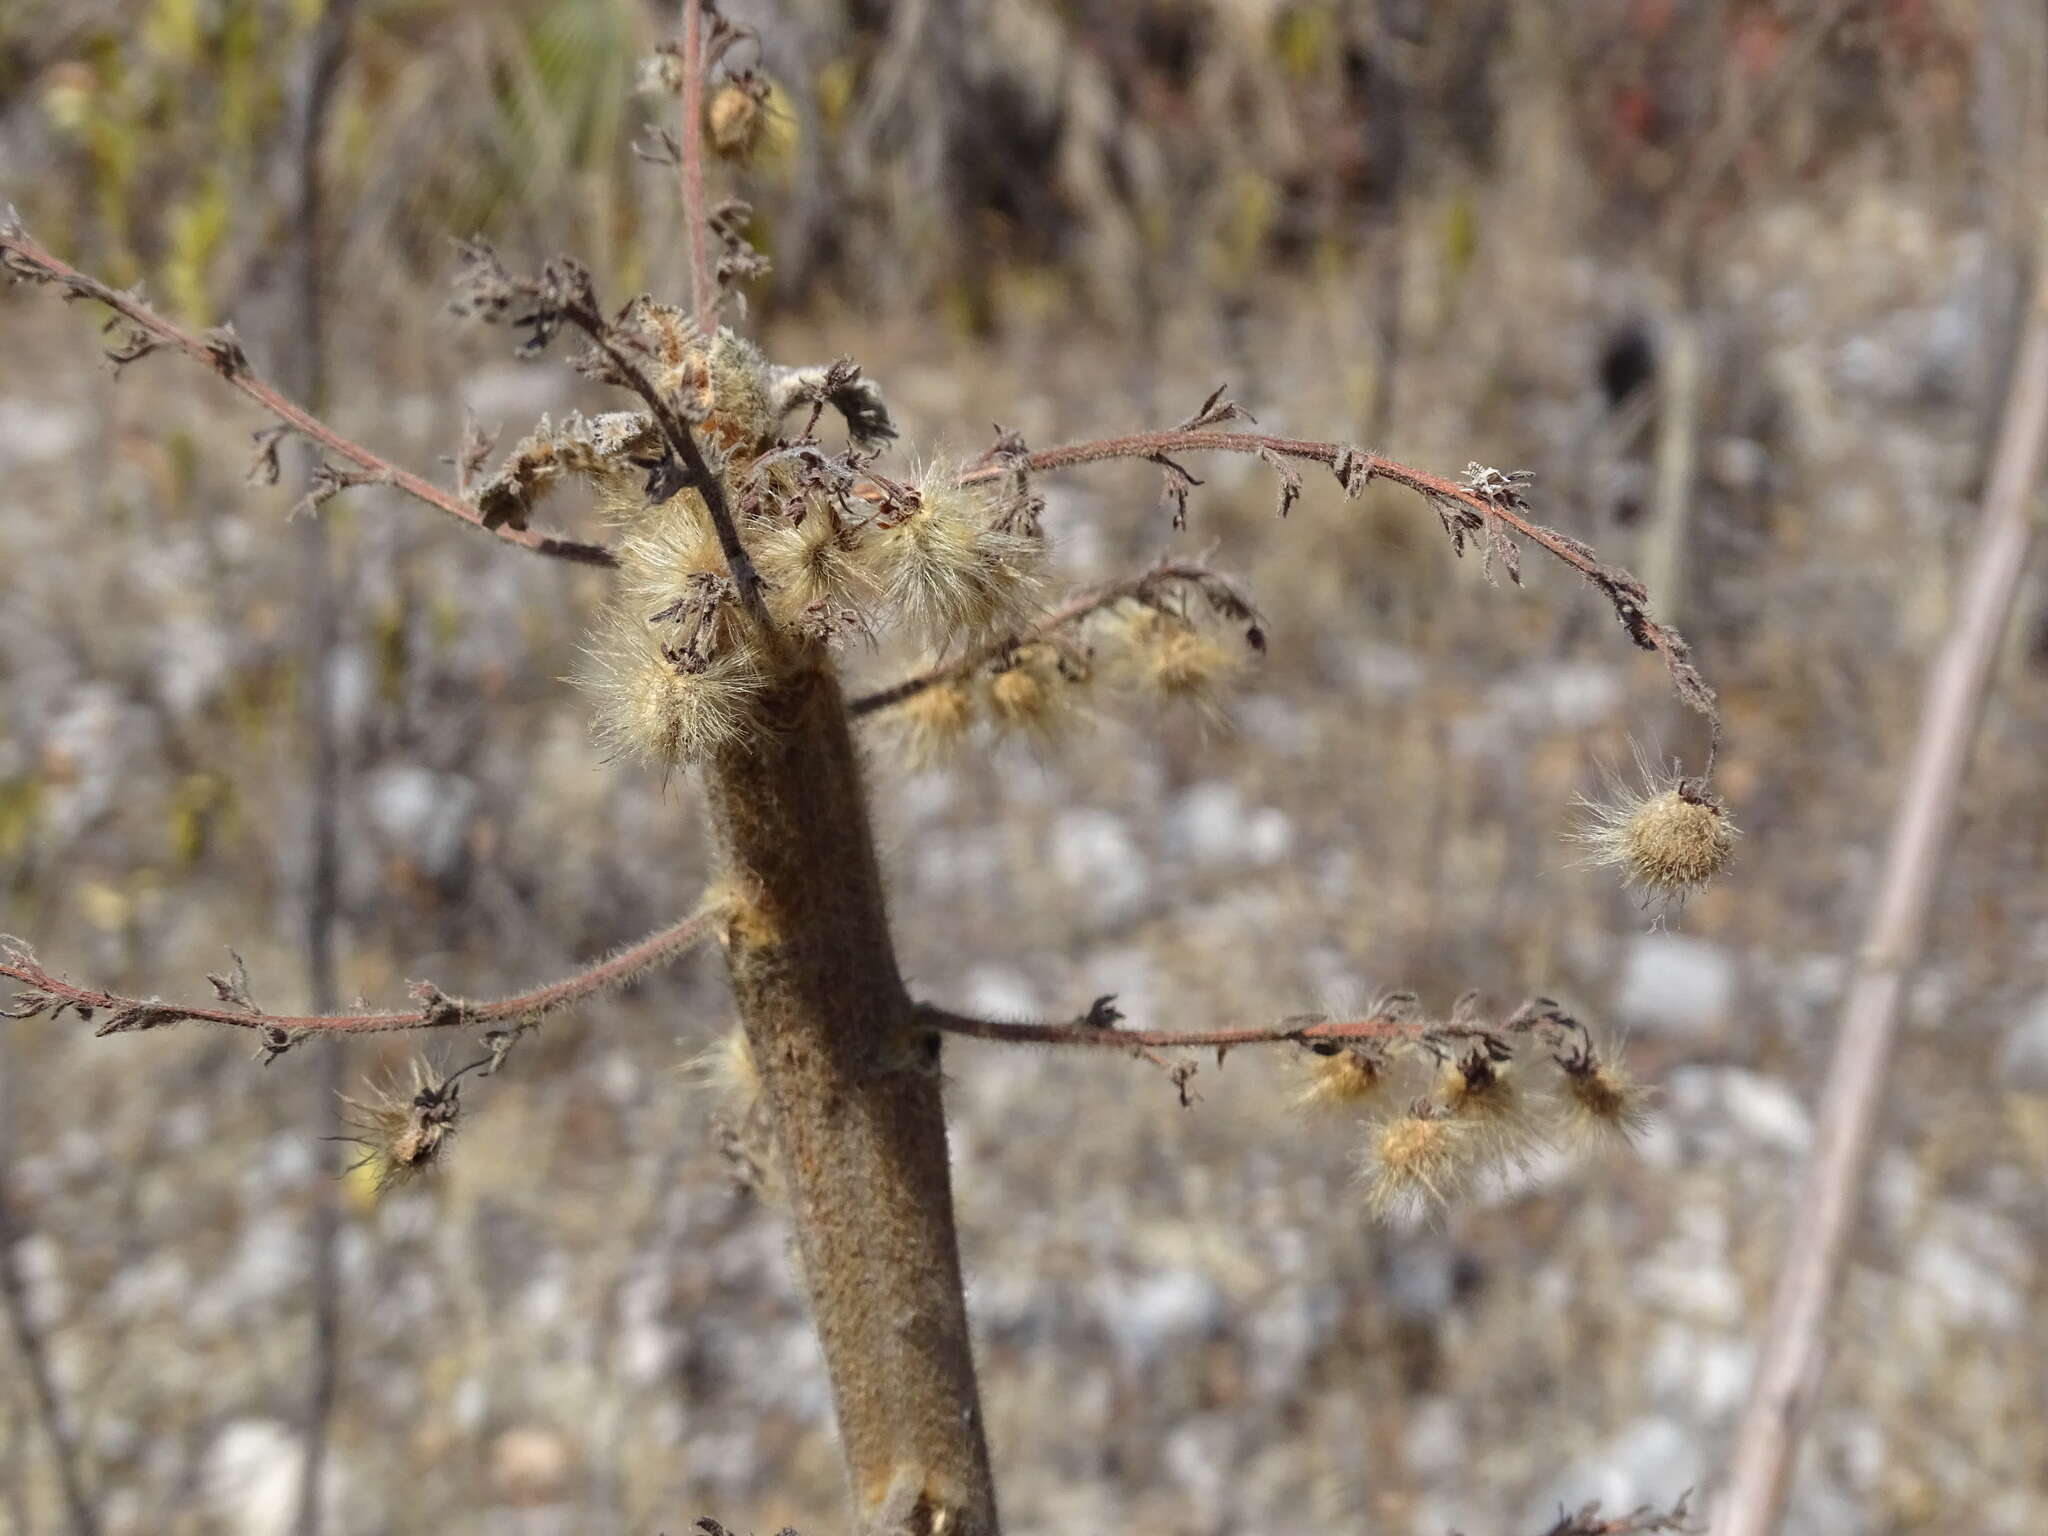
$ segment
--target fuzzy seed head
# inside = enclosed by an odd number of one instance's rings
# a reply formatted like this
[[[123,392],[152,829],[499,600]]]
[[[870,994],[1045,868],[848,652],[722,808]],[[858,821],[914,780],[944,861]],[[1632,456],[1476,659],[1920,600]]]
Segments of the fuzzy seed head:
[[[614,609],[608,614],[585,652],[585,664],[576,680],[592,698],[599,741],[608,751],[665,767],[702,760],[707,754],[745,738],[751,724],[753,705],[765,679],[748,650],[737,646],[711,658],[700,671],[681,667],[663,651],[659,635],[636,612]]]
[[[1465,1189],[1478,1162],[1478,1150],[1470,1126],[1424,1098],[1415,1102],[1407,1114],[1385,1121],[1375,1133],[1361,1175],[1368,1207],[1382,1219],[1403,1213],[1417,1213],[1445,1207]]]
[[[1146,604],[1128,604],[1114,615],[1107,640],[1119,678],[1139,691],[1169,703],[1196,705],[1209,714],[1220,714],[1222,701],[1244,672],[1244,657],[1236,650],[1182,618]]]
[[[692,1076],[714,1095],[723,1109],[737,1116],[751,1115],[757,1107],[761,1091],[759,1074],[750,1043],[743,1028],[735,1026],[726,1035],[691,1060],[688,1070]]]
[[[819,607],[864,612],[879,596],[873,574],[860,554],[855,533],[839,526],[827,508],[811,507],[800,523],[780,525],[755,540],[753,553],[768,590],[770,605],[778,620],[793,625]]]
[[[760,139],[766,118],[765,105],[758,90],[750,89],[739,81],[728,80],[712,93],[704,108],[706,138],[714,153],[723,159],[743,164],[749,160]]]
[[[1044,544],[1041,539],[992,527],[988,502],[976,489],[953,487],[948,471],[934,470],[919,488],[918,504],[898,520],[878,530],[868,544],[886,598],[902,619],[935,647],[989,640],[1021,628],[1035,609]]]
[[[1436,1097],[1447,1113],[1471,1129],[1477,1161],[1484,1163],[1509,1163],[1526,1169],[1547,1144],[1545,1127],[1516,1079],[1512,1063],[1492,1061],[1484,1051],[1473,1051],[1456,1061],[1446,1063],[1439,1073]]]
[[[972,690],[957,681],[947,680],[932,685],[907,698],[892,711],[901,747],[913,766],[921,768],[933,767],[949,759],[965,740],[974,723],[976,712]]]
[[[724,557],[702,502],[694,492],[684,492],[657,507],[647,508],[630,534],[619,543],[620,589],[652,612],[681,595],[692,576],[725,573]]]
[[[1580,800],[1581,821],[1572,838],[1588,848],[1587,864],[1620,868],[1625,882],[1643,890],[1652,900],[1677,901],[1710,882],[1729,865],[1738,831],[1723,805],[1696,779],[1674,779],[1639,756],[1646,787],[1635,792],[1613,783],[1604,801]]]
[[[1296,1107],[1308,1110],[1340,1109],[1362,1105],[1375,1097],[1385,1088],[1388,1078],[1388,1064],[1382,1056],[1357,1047],[1344,1047],[1329,1055],[1313,1055],[1303,1084],[1294,1100]]]
[[[689,1061],[686,1071],[714,1100],[712,1118],[722,1153],[737,1183],[772,1201],[780,1201],[784,1192],[776,1158],[772,1126],[757,1063],[743,1028],[735,1026],[726,1036]]]
[[[1560,1059],[1565,1091],[1566,1130],[1574,1139],[1624,1145],[1632,1144],[1649,1126],[1648,1094],[1614,1057],[1598,1057],[1590,1049]]]
[[[449,1138],[456,1132],[460,1108],[457,1088],[418,1060],[412,1063],[409,1089],[394,1080],[370,1084],[365,1099],[342,1097],[342,1122],[354,1133],[344,1138],[361,1148],[361,1155],[352,1168],[366,1170],[378,1192],[408,1182],[435,1164]]]
[[[1049,740],[1073,717],[1072,683],[1061,675],[1056,654],[1047,645],[1021,647],[1012,658],[1012,664],[990,678],[987,691],[991,716],[1005,729]]]

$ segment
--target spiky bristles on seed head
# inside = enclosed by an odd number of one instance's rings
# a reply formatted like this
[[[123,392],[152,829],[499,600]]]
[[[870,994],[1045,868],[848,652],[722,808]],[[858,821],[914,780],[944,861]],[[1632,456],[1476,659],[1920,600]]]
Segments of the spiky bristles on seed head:
[[[1602,1055],[1586,1044],[1556,1058],[1563,1077],[1564,1133],[1574,1141],[1631,1144],[1649,1128],[1649,1092],[1634,1080],[1612,1048]]]
[[[681,664],[665,649],[660,634],[636,611],[616,606],[607,611],[584,654],[586,661],[575,679],[593,701],[598,739],[608,751],[667,767],[694,762],[745,737],[752,722],[752,708],[766,681],[756,655],[742,644],[713,655],[697,670]]]
[[[1417,1099],[1407,1113],[1384,1120],[1375,1128],[1360,1174],[1367,1205],[1380,1219],[1444,1208],[1466,1190],[1479,1164],[1483,1152],[1470,1124],[1427,1099]]]
[[[932,684],[905,699],[891,711],[897,741],[912,767],[923,768],[935,767],[949,759],[965,741],[977,717],[973,691],[961,682],[950,678]]]
[[[1362,1106],[1377,1096],[1388,1084],[1390,1062],[1381,1053],[1361,1047],[1346,1046],[1312,1052],[1303,1082],[1293,1101],[1296,1107],[1306,1109],[1342,1109]]]
[[[341,1119],[353,1134],[340,1138],[361,1148],[361,1155],[351,1168],[367,1171],[378,1191],[407,1182],[434,1165],[459,1124],[459,1086],[416,1059],[411,1065],[409,1088],[393,1078],[369,1084],[364,1099],[341,1096]]]
[[[1587,848],[1586,864],[1620,868],[1625,881],[1656,901],[1679,901],[1720,874],[1731,860],[1738,831],[1726,809],[1699,778],[1682,778],[1650,762],[1639,749],[1636,757],[1643,784],[1639,790],[1610,775],[1607,795],[1598,801],[1582,797],[1576,802],[1581,815],[1571,838]]]
[[[920,479],[913,504],[879,523],[864,545],[889,603],[903,621],[939,650],[990,640],[1021,629],[1036,609],[1044,547],[1042,536],[994,527],[989,493],[980,487],[958,487],[949,468],[933,467]]]

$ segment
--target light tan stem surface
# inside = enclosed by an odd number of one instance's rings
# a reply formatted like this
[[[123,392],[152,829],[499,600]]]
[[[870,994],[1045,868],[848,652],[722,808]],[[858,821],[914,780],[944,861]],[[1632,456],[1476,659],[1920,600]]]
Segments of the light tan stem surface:
[[[728,901],[728,953],[734,992],[774,1124],[779,1166],[790,1194],[804,1274],[825,1353],[861,1534],[995,1536],[998,1526],[969,1336],[953,1215],[936,1032],[920,1024],[897,970],[845,702],[820,658],[797,668],[763,701],[763,732],[707,765],[707,795]]]
[[[1918,957],[1953,824],[1957,795],[2029,545],[2048,429],[2048,270],[2044,268],[2026,326],[1967,576],[1957,596],[1954,623],[1929,674],[1916,744],[1902,788],[1879,890],[1844,1006],[1819,1112],[1816,1139],[1791,1227],[1793,1245],[1782,1267],[1737,1443],[1729,1488],[1714,1523],[1715,1536],[1770,1536],[1779,1529],[1806,1423],[1822,1376],[1827,1322],[1852,1236],[1903,994]]]

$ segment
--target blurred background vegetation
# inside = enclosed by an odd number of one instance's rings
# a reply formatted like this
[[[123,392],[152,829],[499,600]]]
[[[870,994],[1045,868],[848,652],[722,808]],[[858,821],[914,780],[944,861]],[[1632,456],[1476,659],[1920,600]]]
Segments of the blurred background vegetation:
[[[2048,163],[2048,19],[2034,0],[1356,0],[735,4],[774,90],[753,168],[717,171],[776,270],[749,292],[750,326],[783,362],[853,354],[890,393],[911,461],[977,452],[998,420],[1038,444],[1183,418],[1224,379],[1270,430],[1358,441],[1425,468],[1532,468],[1544,518],[1650,571],[1727,707],[1724,790],[1746,834],[1734,874],[1662,923],[1572,862],[1567,805],[1639,736],[1695,762],[1703,743],[1594,598],[1551,570],[1491,591],[1410,499],[1311,494],[1283,525],[1257,465],[1217,465],[1178,536],[1141,467],[1047,485],[1059,569],[1078,582],[1211,545],[1269,612],[1272,654],[1225,731],[1178,719],[1107,720],[1055,747],[996,741],[954,770],[910,773],[878,729],[872,760],[907,967],[931,995],[988,1010],[1066,1013],[1111,990],[1133,1016],[1196,1023],[1363,1002],[1381,987],[1551,993],[1625,1036],[1664,1113],[1638,1158],[1547,1167],[1424,1229],[1374,1229],[1350,1186],[1357,1127],[1295,1120],[1283,1062],[1204,1063],[1192,1113],[1148,1070],[954,1050],[962,1220],[998,1470],[1013,1531],[1509,1530],[1584,1498],[1670,1497],[1719,1466],[1743,1384],[1834,1003],[1997,407]],[[728,1168],[698,1059],[728,1025],[716,967],[702,961],[550,1027],[478,1101],[446,1173],[396,1193],[347,1184],[329,1531],[657,1531],[712,1513],[736,1526],[832,1530],[839,1503],[825,1386],[775,1213]],[[308,759],[290,489],[244,485],[255,416],[175,359],[105,372],[89,317],[19,289],[0,301],[0,924],[82,978],[182,996],[235,945],[269,1007],[302,1001]],[[43,1021],[0,1024],[0,1158],[16,1262],[107,1531],[289,1531],[309,1357],[309,1216],[329,1178],[306,1051],[263,1070],[217,1034],[102,1042]],[[1794,1525],[1799,1530],[2035,1532],[2048,1525],[2043,1174],[2048,1174],[2048,626],[2036,573],[1986,722]],[[371,489],[327,504],[342,610],[325,673],[341,764],[343,992],[388,1001],[412,978],[483,995],[550,975],[671,918],[704,875],[690,787],[600,760],[567,675],[603,578],[525,560]],[[451,238],[482,231],[519,263],[574,251],[613,297],[682,286],[672,174],[631,149],[670,106],[635,83],[674,15],[629,0],[363,0],[326,135],[331,418],[423,471],[455,451],[465,409],[508,434],[602,396],[447,315]],[[0,15],[0,195],[54,251],[200,327],[230,318],[263,369],[295,345],[281,271],[294,174],[284,133],[310,0],[13,0]],[[63,1528],[31,1394],[0,1378],[0,1526]],[[402,1045],[347,1045],[351,1078],[399,1063]]]

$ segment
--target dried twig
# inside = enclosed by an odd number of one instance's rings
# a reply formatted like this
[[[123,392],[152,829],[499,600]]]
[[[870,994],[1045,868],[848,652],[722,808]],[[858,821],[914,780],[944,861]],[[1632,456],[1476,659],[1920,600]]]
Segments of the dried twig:
[[[1176,453],[1223,452],[1318,462],[1329,467],[1348,494],[1357,496],[1372,479],[1386,479],[1422,495],[1440,514],[1460,550],[1466,536],[1478,538],[1483,551],[1506,558],[1500,528],[1539,547],[1580,574],[1608,599],[1634,644],[1662,656],[1679,699],[1707,719],[1711,732],[1707,769],[1710,774],[1721,732],[1715,695],[1698,672],[1685,639],[1650,615],[1645,587],[1627,570],[1601,562],[1586,543],[1529,519],[1519,496],[1519,479],[1475,467],[1463,482],[1449,480],[1344,444],[1283,438],[1259,433],[1182,428],[1094,440],[1026,454],[1008,462],[979,465],[960,477],[963,484],[980,483],[1022,471],[1043,472],[1114,460],[1160,461]]]
[[[0,1308],[5,1311],[38,1418],[50,1443],[71,1536],[97,1536],[100,1529],[97,1513],[87,1495],[76,1434],[67,1415],[51,1369],[43,1333],[34,1316],[16,1256],[16,1245],[24,1234],[17,1230],[4,1175],[0,1168]]]
[[[508,271],[488,244],[462,241],[461,309],[489,323],[502,322],[529,333],[520,350],[529,355],[544,349],[564,324],[586,335],[593,350],[578,366],[597,381],[630,390],[645,403],[673,462],[656,472],[664,495],[689,487],[703,499],[743,607],[757,619],[766,619],[758,572],[738,533],[721,474],[710,465],[679,402],[658,386],[642,363],[645,347],[630,325],[637,301],[614,316],[599,303],[593,278],[581,262],[562,255],[547,263],[537,277],[518,277]]]
[[[95,1034],[138,1032],[190,1021],[261,1031],[270,1057],[309,1035],[377,1033],[436,1028],[502,1025],[538,1019],[625,983],[682,955],[712,933],[717,913],[706,910],[655,933],[593,967],[532,991],[485,1002],[451,998],[424,981],[411,989],[419,1008],[375,1013],[295,1015],[270,1014],[252,1007],[239,984],[216,979],[215,988],[225,1006],[171,1003],[156,998],[142,999],[75,984],[47,971],[19,941],[0,937],[0,974],[26,988],[0,1009],[0,1017],[57,1017],[69,1009],[87,1023],[105,1015]]]
[[[717,289],[713,281],[708,252],[709,220],[704,198],[702,141],[703,131],[704,37],[701,0],[683,0],[680,43],[681,87],[681,130],[677,159],[683,219],[689,255],[689,307],[698,329],[708,334],[716,322]]]
[[[421,477],[395,465],[324,424],[255,373],[225,327],[199,336],[161,317],[132,291],[119,290],[66,264],[38,245],[11,216],[0,222],[0,269],[14,279],[60,287],[68,298],[89,299],[107,306],[130,327],[130,343],[109,355],[119,364],[166,346],[204,364],[292,430],[356,466],[363,477],[350,483],[382,483],[520,548],[582,564],[609,566],[617,563],[607,547],[543,531],[488,526],[478,508]]]
[[[1229,1049],[1245,1046],[1288,1044],[1312,1048],[1395,1040],[1422,1041],[1444,1035],[1449,1026],[1422,1016],[1410,1008],[1389,1008],[1355,1019],[1333,1019],[1321,1014],[1292,1015],[1270,1025],[1201,1030],[1146,1030],[1121,1028],[1113,994],[1098,998],[1087,1013],[1067,1022],[1021,1022],[989,1020],[922,1003],[917,1013],[921,1022],[944,1033],[1004,1044],[1134,1050]],[[1495,1028],[1503,1034],[1564,1018],[1546,998],[1529,1001]],[[1486,1033],[1480,1026],[1459,1025],[1455,1033]]]

